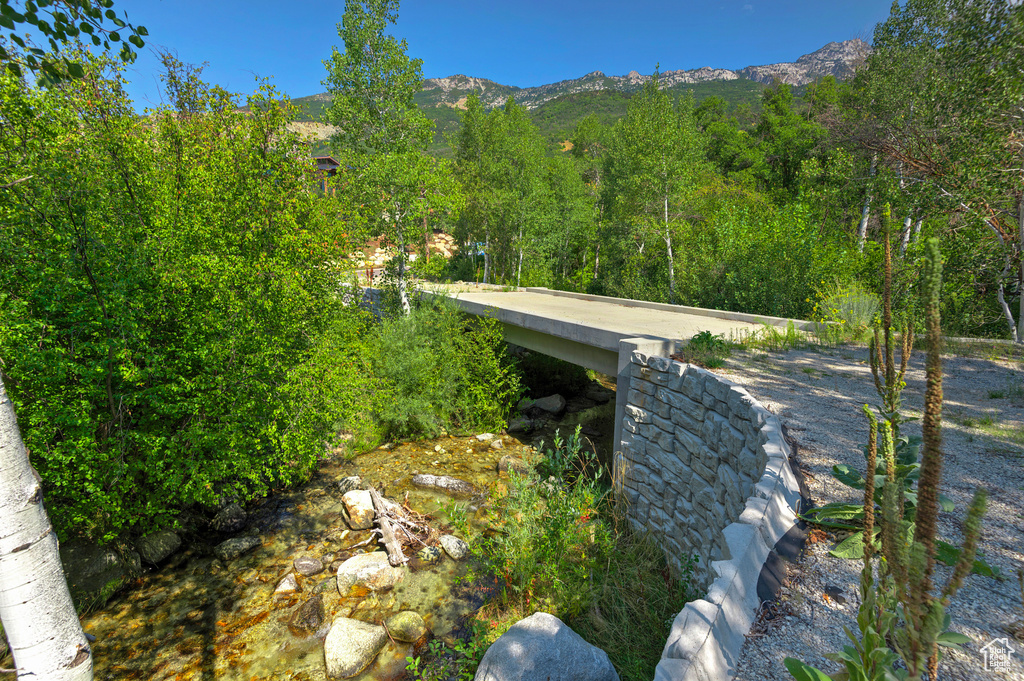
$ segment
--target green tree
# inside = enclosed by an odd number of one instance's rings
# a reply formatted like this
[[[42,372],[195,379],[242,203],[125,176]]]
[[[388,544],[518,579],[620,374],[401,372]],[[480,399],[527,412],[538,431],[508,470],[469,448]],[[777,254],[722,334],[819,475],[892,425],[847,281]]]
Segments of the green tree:
[[[0,64],[18,78],[28,71],[39,73],[44,83],[55,84],[67,78],[81,78],[85,73],[79,60],[61,51],[68,43],[87,39],[95,46],[108,50],[112,44],[121,43],[120,58],[126,63],[134,62],[136,55],[133,47],[141,49],[148,32],[144,26],[135,26],[116,15],[112,0],[28,0],[22,3],[0,0],[0,27],[7,30],[8,45],[0,44]],[[28,25],[45,39],[50,48],[49,52],[31,42],[30,37],[18,33],[16,29],[22,25]],[[105,20],[114,24],[114,30],[106,29]],[[129,34],[126,41],[122,41],[121,30]]]
[[[325,113],[326,121],[341,128],[330,141],[339,151],[345,171],[343,181],[371,228],[371,232],[396,249],[394,260],[400,304],[406,314],[410,309],[406,278],[407,253],[411,232],[426,216],[456,215],[464,200],[446,161],[428,158],[424,153],[432,138],[433,125],[416,106],[413,97],[422,87],[422,60],[408,58],[407,43],[385,33],[389,25],[397,22],[398,0],[348,0],[338,32],[344,43],[344,52],[334,48],[331,57],[324,62],[329,74],[324,83],[333,99]]]
[[[701,168],[704,141],[694,119],[691,100],[683,100],[676,108],[667,94],[659,88],[658,78],[656,73],[644,86],[643,90],[630,101],[625,118],[616,125],[608,157],[605,199],[616,222],[626,230],[625,239],[635,244],[641,255],[651,234],[659,234],[665,244],[670,301],[676,297],[673,239],[674,229],[686,215],[685,208],[696,187]]]
[[[948,253],[974,254],[980,251],[998,253],[995,262],[985,264],[985,276],[995,290],[999,310],[1013,339],[1024,343],[1024,307],[1014,314],[1008,296],[1015,291],[1020,305],[1024,306],[1024,262],[1021,257],[1024,232],[1024,148],[1019,141],[1024,137],[1024,80],[1020,76],[1024,61],[1019,47],[1024,39],[1024,8],[1009,0],[909,0],[902,5],[894,3],[889,19],[875,27],[874,50],[862,79],[865,96],[856,133],[863,146],[878,157],[903,187],[913,187],[916,206],[950,216],[956,228],[947,237],[957,245],[943,244]],[[949,270],[958,269],[955,260]]]

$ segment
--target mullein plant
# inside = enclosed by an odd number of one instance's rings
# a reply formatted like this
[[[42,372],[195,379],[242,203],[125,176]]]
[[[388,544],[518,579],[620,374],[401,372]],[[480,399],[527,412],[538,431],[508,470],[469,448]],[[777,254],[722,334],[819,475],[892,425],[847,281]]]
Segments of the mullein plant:
[[[877,392],[882,400],[882,415],[891,423],[895,437],[899,439],[901,393],[906,384],[904,378],[908,362],[913,346],[913,328],[908,319],[904,319],[900,331],[900,367],[897,372],[894,351],[895,340],[892,313],[892,252],[890,230],[890,209],[886,204],[881,215],[884,239],[883,274],[883,307],[882,327],[874,326],[874,336],[869,343],[869,355],[871,368]]]
[[[845,629],[853,644],[844,647],[844,651],[825,656],[843,664],[845,670],[829,675],[794,658],[786,658],[785,666],[797,681],[880,681],[937,679],[940,646],[950,648],[969,641],[965,636],[948,631],[950,619],[945,610],[972,568],[987,498],[984,489],[977,489],[963,526],[964,540],[950,577],[941,589],[935,586],[936,536],[942,462],[941,441],[942,379],[939,297],[941,286],[941,259],[937,239],[927,241],[923,286],[928,344],[922,454],[915,521],[906,518],[902,484],[898,481],[894,423],[884,417],[879,421],[865,404],[864,411],[870,426],[863,504],[865,538],[875,535],[875,485],[882,484],[880,547],[875,541],[865,541],[860,588],[861,601],[857,619],[860,637]],[[878,466],[879,442],[886,475],[872,475]],[[874,564],[877,556],[877,581]]]

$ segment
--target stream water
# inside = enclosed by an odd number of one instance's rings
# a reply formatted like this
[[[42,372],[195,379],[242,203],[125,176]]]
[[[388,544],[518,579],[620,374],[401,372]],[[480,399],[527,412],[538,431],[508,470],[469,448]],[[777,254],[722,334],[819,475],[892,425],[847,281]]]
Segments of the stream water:
[[[417,473],[452,476],[474,484],[481,494],[456,500],[468,507],[471,522],[487,524],[486,494],[501,482],[496,463],[506,454],[535,462],[539,438],[549,442],[556,426],[565,434],[580,422],[602,455],[611,443],[613,403],[595,407],[592,402],[554,422],[522,438],[499,436],[500,447],[472,436],[443,438],[379,448],[348,461],[340,458],[326,462],[309,483],[293,491],[273,495],[251,509],[246,534],[258,536],[261,545],[226,564],[214,557],[211,545],[197,540],[185,547],[160,568],[144,574],[132,587],[98,611],[82,617],[83,630],[96,637],[93,647],[96,679],[204,679],[326,679],[322,641],[332,620],[339,615],[376,623],[394,613],[410,609],[422,615],[430,633],[415,644],[390,641],[369,667],[355,678],[381,680],[405,678],[406,656],[418,654],[430,634],[445,641],[459,635],[461,621],[483,604],[488,592],[487,581],[463,581],[472,559],[455,561],[445,555],[433,566],[413,558],[405,577],[392,590],[372,592],[357,587],[340,595],[332,567],[312,576],[295,575],[300,589],[296,593],[274,595],[279,581],[294,570],[295,558],[311,557],[333,566],[357,553],[376,550],[374,542],[361,546],[371,533],[347,528],[338,481],[356,474],[394,500],[406,500],[411,509],[434,517],[432,524],[447,527],[447,511],[454,500],[440,493],[411,486],[411,477]],[[303,628],[296,624],[299,609],[316,597],[323,603],[322,625]]]

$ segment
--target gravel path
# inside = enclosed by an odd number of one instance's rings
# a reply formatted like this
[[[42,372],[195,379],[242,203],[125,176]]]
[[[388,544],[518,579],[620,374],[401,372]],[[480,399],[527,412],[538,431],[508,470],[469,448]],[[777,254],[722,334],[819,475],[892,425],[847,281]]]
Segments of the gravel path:
[[[1024,363],[997,358],[995,348],[992,357],[944,357],[944,464],[941,490],[954,500],[956,511],[940,514],[940,538],[958,544],[961,524],[975,487],[984,486],[990,495],[980,548],[988,562],[1002,571],[1004,581],[972,575],[950,605],[953,629],[972,638],[963,651],[943,656],[939,677],[943,680],[1024,679],[1024,643],[1007,632],[1020,625],[1024,610],[1015,570],[1024,567]],[[799,458],[814,502],[819,505],[832,501],[859,501],[859,493],[838,483],[831,475],[832,466],[843,462],[863,472],[864,458],[860,448],[867,439],[867,426],[860,405],[878,403],[864,348],[841,348],[833,350],[768,353],[752,351],[734,355],[719,372],[744,385],[764,406],[781,417],[799,446]],[[856,630],[860,562],[838,559],[827,555],[837,537],[811,533],[821,540],[809,543],[800,562],[789,567],[789,578],[776,609],[779,615],[759,620],[745,643],[736,678],[744,681],[791,680],[781,661],[793,655],[830,673],[840,668],[823,657],[823,653],[840,650],[847,642],[842,626]],[[924,391],[924,352],[916,352],[907,373],[903,414],[920,418]],[[1014,651],[1005,670],[986,670],[981,648],[992,641],[1008,637]],[[919,421],[904,425],[904,434],[920,435]],[[944,584],[951,570],[940,564],[936,582]]]

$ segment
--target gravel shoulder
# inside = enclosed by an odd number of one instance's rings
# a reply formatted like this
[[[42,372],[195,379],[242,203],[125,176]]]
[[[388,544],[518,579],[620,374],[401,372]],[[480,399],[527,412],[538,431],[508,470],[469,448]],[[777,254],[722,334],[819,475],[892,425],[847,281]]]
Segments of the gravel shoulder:
[[[983,679],[1024,679],[1024,644],[1008,633],[1024,616],[1016,571],[1024,566],[1024,363],[1004,359],[993,349],[992,356],[944,357],[943,447],[945,454],[941,488],[956,503],[955,512],[940,514],[939,537],[956,545],[961,539],[961,525],[975,488],[981,486],[990,492],[980,549],[989,563],[1002,571],[1003,581],[971,574],[949,608],[953,629],[971,638],[964,650],[943,656],[939,678],[972,681]],[[818,505],[834,501],[859,501],[859,493],[838,483],[831,475],[832,466],[843,463],[862,471],[865,465],[861,447],[867,440],[867,426],[860,406],[878,403],[865,348],[846,348],[766,353],[754,350],[735,354],[719,372],[742,385],[767,408],[778,415],[799,446],[799,464],[806,476],[812,500]],[[780,599],[755,626],[745,643],[736,678],[743,681],[791,680],[783,665],[783,658],[793,655],[830,673],[840,667],[822,656],[848,644],[843,626],[856,630],[860,562],[833,558],[827,553],[837,538],[834,534],[808,545],[798,563],[789,566],[789,577]],[[925,381],[923,352],[915,352],[907,373],[903,412],[906,417],[921,417]],[[994,640],[1009,637],[1014,652],[1006,670],[985,670],[982,648]],[[920,424],[918,420],[903,426],[904,434],[920,435]],[[939,565],[936,582],[943,585],[952,569]]]

